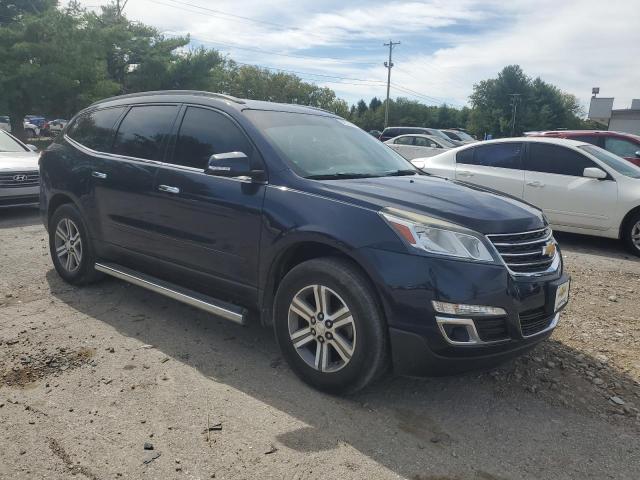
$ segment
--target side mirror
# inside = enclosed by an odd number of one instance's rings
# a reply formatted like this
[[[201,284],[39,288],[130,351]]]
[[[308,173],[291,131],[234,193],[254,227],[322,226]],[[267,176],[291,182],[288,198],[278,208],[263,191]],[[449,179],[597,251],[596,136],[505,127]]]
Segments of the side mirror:
[[[635,152],[635,154],[636,158],[640,158],[640,150],[639,150]]]
[[[216,176],[236,178],[243,180],[247,180],[264,181],[264,172],[261,170],[252,170],[250,160],[245,153],[236,151],[217,154],[212,155],[209,159],[205,173]]]
[[[589,178],[597,179],[601,180],[606,178],[607,176],[606,172],[605,172],[599,168],[591,167],[587,168],[585,168],[583,172],[583,176]]]
[[[26,145],[29,149],[30,150],[36,152],[38,151],[38,147],[32,144],[26,144]]]

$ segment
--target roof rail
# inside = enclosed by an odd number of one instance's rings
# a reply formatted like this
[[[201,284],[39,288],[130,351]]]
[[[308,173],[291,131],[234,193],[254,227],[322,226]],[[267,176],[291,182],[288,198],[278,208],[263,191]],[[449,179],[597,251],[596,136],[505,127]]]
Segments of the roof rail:
[[[150,91],[126,94],[107,98],[93,103],[92,106],[115,100],[130,98],[160,95],[193,95],[218,98],[234,102],[235,103],[242,104],[246,103],[244,100],[228,95],[217,93],[204,91],[190,90],[163,90],[159,91]]]

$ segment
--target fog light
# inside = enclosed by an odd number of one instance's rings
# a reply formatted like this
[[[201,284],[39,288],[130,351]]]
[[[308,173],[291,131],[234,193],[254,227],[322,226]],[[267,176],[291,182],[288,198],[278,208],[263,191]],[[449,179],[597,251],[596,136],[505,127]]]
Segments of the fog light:
[[[493,316],[506,315],[506,311],[502,308],[496,307],[478,305],[458,304],[436,301],[432,301],[433,308],[439,313],[454,315],[485,316]]]

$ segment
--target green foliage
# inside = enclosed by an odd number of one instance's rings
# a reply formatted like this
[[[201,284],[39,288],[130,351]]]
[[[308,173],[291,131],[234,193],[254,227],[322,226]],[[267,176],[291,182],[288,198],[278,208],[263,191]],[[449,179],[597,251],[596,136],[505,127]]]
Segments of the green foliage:
[[[474,86],[474,91],[470,98],[472,106],[467,126],[473,132],[480,136],[488,133],[496,137],[510,136],[512,128],[512,98],[510,94],[518,94],[514,134],[518,135],[525,131],[534,130],[548,130],[560,128],[586,128],[585,122],[580,118],[583,114],[576,97],[564,92],[539,78],[532,79],[526,75],[519,65],[511,65],[504,68],[495,78],[482,81]]]

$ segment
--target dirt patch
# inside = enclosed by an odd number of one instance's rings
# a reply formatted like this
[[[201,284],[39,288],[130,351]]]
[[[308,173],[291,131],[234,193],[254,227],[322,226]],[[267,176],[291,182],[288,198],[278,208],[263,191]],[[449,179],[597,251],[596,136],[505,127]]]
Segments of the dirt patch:
[[[77,368],[89,362],[95,353],[95,349],[82,348],[76,351],[67,351],[63,349],[53,354],[31,354],[15,355],[13,364],[17,359],[20,364],[12,367],[0,377],[0,386],[23,387],[36,381],[58,373]]]

